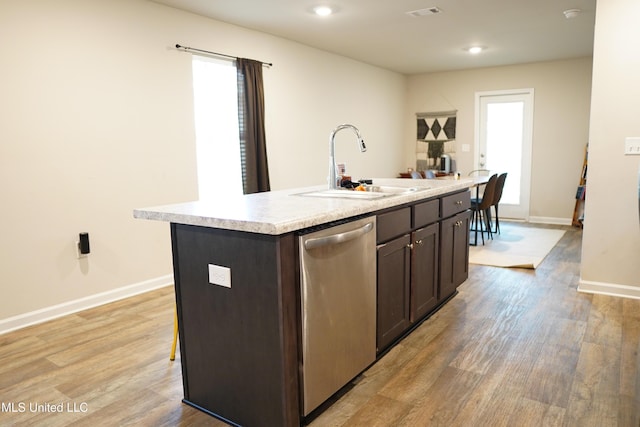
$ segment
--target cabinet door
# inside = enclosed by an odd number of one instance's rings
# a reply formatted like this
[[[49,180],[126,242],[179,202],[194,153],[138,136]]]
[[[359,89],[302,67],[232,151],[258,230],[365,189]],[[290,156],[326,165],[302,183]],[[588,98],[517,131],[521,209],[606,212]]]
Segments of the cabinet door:
[[[410,327],[410,271],[411,251],[410,246],[411,242],[410,235],[407,234],[378,247],[377,256],[377,302],[378,306],[377,313],[377,351],[383,350]]]
[[[468,276],[469,234],[470,212],[466,211],[445,220],[441,221],[441,229],[440,233],[441,245],[440,273],[439,290],[439,301],[446,299],[456,291],[457,286],[466,280]]]
[[[460,225],[456,227],[454,239],[453,262],[453,280],[456,287],[463,283],[468,278],[469,272],[469,236],[471,213],[470,211],[466,211],[457,215],[458,220]]]
[[[412,235],[413,248],[412,253],[411,278],[411,321],[414,322],[420,319],[426,315],[437,305],[438,299],[438,263],[439,241],[439,229],[438,224],[433,224],[429,226],[415,231]]]

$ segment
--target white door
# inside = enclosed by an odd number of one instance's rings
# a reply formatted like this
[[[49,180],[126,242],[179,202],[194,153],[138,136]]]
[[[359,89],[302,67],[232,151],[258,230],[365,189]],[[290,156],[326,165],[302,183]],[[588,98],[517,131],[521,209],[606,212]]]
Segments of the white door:
[[[475,164],[477,169],[488,169],[493,173],[508,173],[500,205],[500,217],[527,220],[529,216],[529,207],[531,172],[532,132],[534,92],[532,88],[518,90],[483,92],[476,92],[476,129]]]

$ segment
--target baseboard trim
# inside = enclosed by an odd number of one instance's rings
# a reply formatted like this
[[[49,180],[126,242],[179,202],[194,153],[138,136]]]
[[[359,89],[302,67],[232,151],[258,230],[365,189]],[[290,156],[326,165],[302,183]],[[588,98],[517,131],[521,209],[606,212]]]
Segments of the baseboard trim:
[[[530,216],[528,222],[533,223],[537,223],[555,225],[572,225],[572,219],[568,218],[545,217]]]
[[[168,275],[144,281],[86,297],[45,308],[0,320],[0,335],[29,326],[41,323],[91,308],[154,290],[173,284],[173,275]]]
[[[579,292],[595,294],[600,294],[627,298],[640,299],[640,287],[608,283],[602,282],[588,281],[580,279],[578,287]]]

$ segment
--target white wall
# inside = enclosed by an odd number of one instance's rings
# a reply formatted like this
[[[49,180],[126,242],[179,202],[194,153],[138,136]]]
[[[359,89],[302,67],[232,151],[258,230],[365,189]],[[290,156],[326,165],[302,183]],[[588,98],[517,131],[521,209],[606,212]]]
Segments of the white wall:
[[[575,203],[575,195],[580,175],[585,144],[588,140],[592,61],[590,57],[577,59],[458,71],[415,75],[408,78],[408,114],[405,118],[405,167],[411,166],[415,159],[415,146],[416,132],[415,113],[422,112],[457,110],[456,150],[457,168],[464,174],[477,168],[474,164],[474,147],[475,93],[481,91],[534,88],[535,94],[530,212],[532,219],[541,221],[570,223]],[[471,145],[471,152],[463,153],[460,149],[462,143]]]
[[[640,74],[640,27],[636,24],[640,18],[640,3],[636,0],[608,0],[598,2],[596,16],[589,160],[582,253],[581,290],[617,294],[640,298],[640,231],[638,215],[638,170],[640,166],[640,156],[624,156],[625,137],[640,137],[640,85],[637,78]]]
[[[0,4],[0,95],[0,186],[2,237],[0,244],[0,269],[3,275],[3,297],[0,301],[0,331],[172,281],[168,224],[132,219],[132,209],[197,199],[191,77],[191,55],[172,48],[176,43],[275,63],[265,71],[268,152],[273,189],[326,182],[329,132],[341,122],[351,122],[361,128],[370,150],[360,155],[352,135],[341,135],[337,151],[355,176],[392,176],[405,165],[401,151],[404,110],[405,80],[403,76],[275,37],[243,29],[142,0],[3,0]],[[91,253],[86,259],[76,260],[74,242],[82,230],[90,233]]]
[[[268,153],[272,188],[276,189],[306,185],[325,184],[328,172],[329,136],[332,130],[341,123],[352,123],[360,129],[367,145],[367,153],[360,153],[354,133],[342,130],[336,137],[336,159],[347,164],[347,171],[354,178],[378,176],[395,177],[404,164],[402,148],[403,118],[406,114],[404,93],[406,81],[403,76],[293,43],[286,43],[278,49],[265,54],[274,64],[273,69],[265,70],[266,90],[268,119],[267,123]]]

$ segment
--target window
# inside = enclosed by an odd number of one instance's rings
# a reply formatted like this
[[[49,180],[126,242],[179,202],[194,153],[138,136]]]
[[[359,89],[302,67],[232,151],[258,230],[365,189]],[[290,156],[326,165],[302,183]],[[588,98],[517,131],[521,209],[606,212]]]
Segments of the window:
[[[204,201],[223,198],[227,196],[243,195],[238,118],[237,74],[234,62],[194,55],[192,59],[197,165],[199,200]]]

